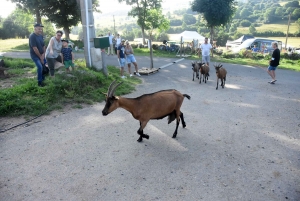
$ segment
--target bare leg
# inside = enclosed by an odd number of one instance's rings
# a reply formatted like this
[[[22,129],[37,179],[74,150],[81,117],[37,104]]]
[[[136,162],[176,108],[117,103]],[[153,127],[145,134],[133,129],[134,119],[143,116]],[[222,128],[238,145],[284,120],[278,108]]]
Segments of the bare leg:
[[[131,73],[131,65],[132,64],[128,63],[128,71],[130,75]]]
[[[120,70],[120,75],[123,76],[124,72],[124,67],[121,67]]]
[[[133,63],[135,67],[135,72],[138,73],[138,67],[136,62],[133,62]]]

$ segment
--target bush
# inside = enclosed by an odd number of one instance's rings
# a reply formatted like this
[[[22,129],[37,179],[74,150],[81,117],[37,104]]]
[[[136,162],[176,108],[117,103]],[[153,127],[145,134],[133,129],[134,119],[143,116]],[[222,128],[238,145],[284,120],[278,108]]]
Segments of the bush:
[[[243,20],[240,22],[240,26],[245,27],[249,27],[251,24],[252,23],[248,20]]]
[[[237,55],[233,53],[226,52],[222,54],[221,57],[224,58],[229,59],[238,57],[237,56]]]
[[[289,54],[287,53],[282,53],[281,56],[281,58],[292,60],[299,60],[300,58],[300,54],[294,53]]]

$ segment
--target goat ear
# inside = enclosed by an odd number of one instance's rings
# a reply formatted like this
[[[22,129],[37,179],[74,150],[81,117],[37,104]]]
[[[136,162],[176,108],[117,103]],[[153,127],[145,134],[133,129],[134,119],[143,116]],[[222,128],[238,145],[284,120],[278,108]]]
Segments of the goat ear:
[[[101,92],[101,93],[107,97],[107,93]]]

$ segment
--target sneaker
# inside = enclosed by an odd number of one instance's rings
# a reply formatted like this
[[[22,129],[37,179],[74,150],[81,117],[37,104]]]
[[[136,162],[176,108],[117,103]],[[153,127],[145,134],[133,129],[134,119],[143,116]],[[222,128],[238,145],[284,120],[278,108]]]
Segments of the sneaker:
[[[46,85],[43,83],[38,83],[39,88],[40,87],[44,87]]]
[[[138,76],[142,76],[137,72],[136,75]]]
[[[131,77],[134,75],[130,74],[130,78]]]
[[[121,76],[122,79],[125,79],[127,77],[125,76]]]

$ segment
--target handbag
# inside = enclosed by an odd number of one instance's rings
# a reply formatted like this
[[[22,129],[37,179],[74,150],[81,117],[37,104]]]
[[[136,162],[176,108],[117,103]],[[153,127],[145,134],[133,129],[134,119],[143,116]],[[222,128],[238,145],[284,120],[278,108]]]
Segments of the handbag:
[[[49,68],[44,64],[42,64],[43,69],[42,72],[43,75],[48,75],[49,73]]]

